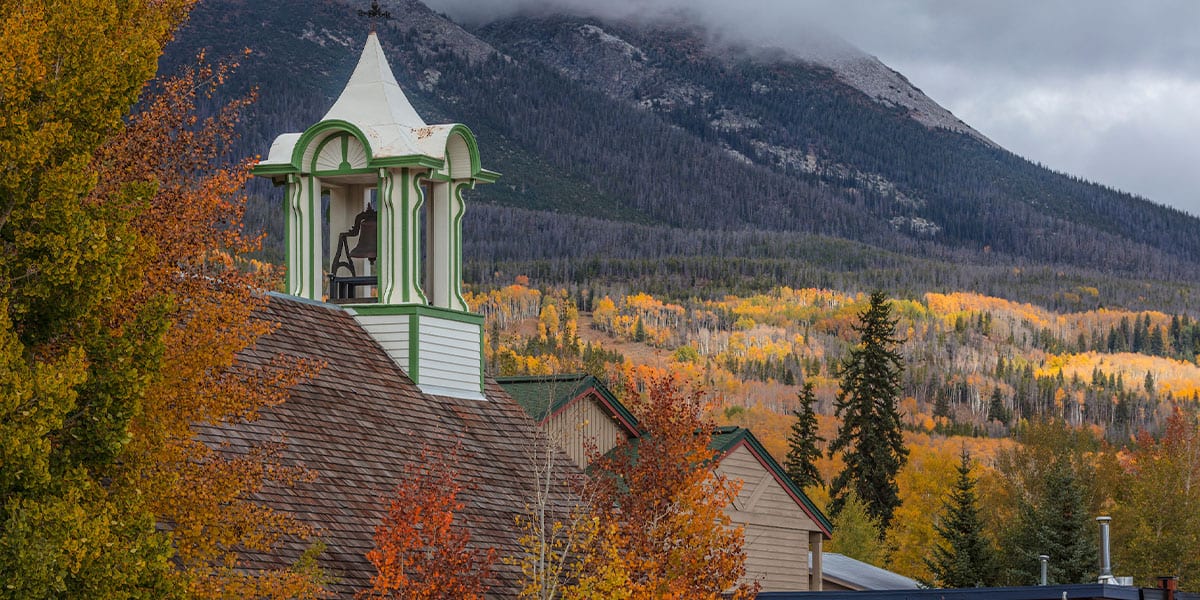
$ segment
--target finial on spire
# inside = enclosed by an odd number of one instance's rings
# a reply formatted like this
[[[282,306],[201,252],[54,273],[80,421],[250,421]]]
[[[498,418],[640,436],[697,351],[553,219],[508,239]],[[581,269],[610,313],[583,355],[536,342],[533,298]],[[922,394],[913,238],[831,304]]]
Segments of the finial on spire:
[[[372,0],[371,6],[369,10],[358,10],[357,13],[360,17],[367,17],[370,21],[370,33],[376,33],[376,20],[388,20],[392,18],[390,11],[384,10],[380,7],[378,0]]]

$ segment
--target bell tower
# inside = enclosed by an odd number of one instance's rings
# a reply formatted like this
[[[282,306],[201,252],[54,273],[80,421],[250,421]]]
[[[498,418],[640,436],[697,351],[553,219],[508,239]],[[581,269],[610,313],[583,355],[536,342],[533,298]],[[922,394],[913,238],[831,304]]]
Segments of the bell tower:
[[[409,102],[390,69],[375,32],[371,33],[347,85],[323,119],[301,132],[278,135],[265,159],[253,171],[283,187],[287,250],[286,294],[341,305],[353,315],[425,393],[483,399],[482,317],[469,312],[461,291],[463,193],[478,184],[494,182],[499,174],[481,168],[476,140],[464,124],[426,124]]]

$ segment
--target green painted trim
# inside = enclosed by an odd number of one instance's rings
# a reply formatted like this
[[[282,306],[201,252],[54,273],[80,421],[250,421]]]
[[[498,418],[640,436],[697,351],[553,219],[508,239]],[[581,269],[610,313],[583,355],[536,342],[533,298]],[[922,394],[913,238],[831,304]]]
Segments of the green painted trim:
[[[330,129],[340,130],[355,136],[364,147],[367,157],[368,166],[374,166],[372,148],[367,142],[367,138],[361,130],[353,124],[344,120],[332,119],[326,121],[322,121],[311,126],[303,133],[294,146],[291,161],[293,168],[300,171],[303,156],[305,151],[314,138],[321,135]],[[315,157],[320,152],[313,152]]]
[[[400,214],[401,218],[401,232],[402,238],[400,251],[401,257],[402,275],[405,279],[400,301],[407,303],[412,301],[410,295],[412,273],[411,270],[409,241],[411,236],[408,207],[410,188],[410,176],[408,167],[401,170],[401,185],[402,185]]]
[[[826,536],[827,540],[831,535],[834,526],[825,514],[821,512],[801,488],[794,483],[783,468],[765,448],[749,429],[735,426],[721,426],[714,429],[713,436],[733,434],[733,438],[719,446],[714,442],[710,442],[709,446],[721,456],[716,457],[718,462],[741,442],[745,441],[752,451],[758,458],[776,477],[801,503],[804,509]]]
[[[493,183],[499,179],[502,175],[498,172],[488,170],[484,169],[480,169],[480,171],[474,174],[473,178],[482,183]]]
[[[325,138],[318,144],[310,162],[309,173],[318,176],[335,176],[373,173],[376,167],[368,166],[355,168],[348,163],[348,145],[352,135],[345,133],[331,135]],[[317,170],[317,162],[321,153],[329,143],[340,143],[342,156],[338,169]]]
[[[379,173],[379,185],[380,193],[377,201],[379,214],[388,217],[378,219],[379,227],[379,242],[385,246],[379,254],[388,262],[377,261],[377,268],[382,272],[387,272],[386,282],[386,287],[381,287],[378,293],[381,298],[390,298],[396,283],[393,275],[395,271],[395,237],[391,229],[395,205],[393,198],[395,182],[393,172],[380,168]]]
[[[290,264],[294,260],[293,252],[297,250],[293,247],[292,230],[294,221],[298,219],[293,217],[293,208],[298,203],[299,197],[302,192],[302,186],[298,180],[300,178],[294,173],[289,173],[287,177],[287,189],[284,197],[283,212],[285,231],[285,266],[287,270],[287,290],[289,294],[296,288],[296,265]]]
[[[420,185],[420,174],[412,177],[412,184],[417,193],[417,200],[411,208],[414,231],[406,238],[412,242],[412,249],[413,270],[410,278],[414,289],[422,304],[430,304],[421,283],[423,272],[419,249],[425,244],[422,235],[423,225],[430,226],[421,222],[420,217],[420,210],[425,202],[425,196],[424,187]],[[428,248],[428,254],[432,254],[432,248]],[[432,220],[432,213],[429,218]],[[432,260],[432,256],[428,257]]]
[[[420,348],[419,337],[420,339],[419,328],[420,327],[419,318],[420,313],[413,312],[408,315],[409,331],[409,337],[408,341],[409,349],[408,353],[409,371],[409,375],[413,382],[419,384],[419,352]]]
[[[485,321],[484,316],[480,314],[421,304],[398,304],[386,305],[375,304],[371,305],[355,305],[346,309],[356,314],[368,316],[391,316],[418,315],[483,326]]]
[[[257,176],[267,176],[288,175],[300,172],[296,167],[291,164],[264,164],[260,163],[251,168],[251,174]]]
[[[445,161],[434,157],[419,155],[404,155],[406,156],[384,157],[377,160],[372,160],[368,163],[373,167],[421,167],[433,169],[439,169],[443,167]]]
[[[471,186],[465,183],[454,187],[453,197],[456,202],[456,213],[451,218],[451,226],[452,244],[450,262],[451,275],[450,280],[453,295],[459,306],[464,308],[468,306],[466,301],[462,294],[462,257],[463,251],[462,228],[462,220],[465,215],[466,204],[462,196],[463,189]]]
[[[467,146],[470,163],[469,173],[472,177],[481,170],[481,165],[477,141],[471,130],[466,126],[462,124],[454,124],[447,134],[446,140],[446,144],[443,151],[444,157],[449,155],[448,149],[452,136],[459,135]]]
[[[353,168],[348,161],[348,148],[349,136],[346,135],[341,136],[341,150],[342,156],[339,165],[339,170],[348,170]]]
[[[309,175],[308,179],[309,196],[308,200],[309,208],[307,217],[309,225],[308,245],[305,262],[307,271],[305,281],[309,281],[310,299],[318,300],[322,290],[317,288],[317,281],[311,281],[313,275],[319,275],[318,271],[323,266],[320,251],[321,244],[319,243],[316,235],[319,231],[321,219],[321,191],[317,177]]]
[[[365,167],[363,168],[340,168],[336,170],[310,171],[313,175],[322,177],[363,174],[369,174],[374,173],[376,169],[371,167]]]

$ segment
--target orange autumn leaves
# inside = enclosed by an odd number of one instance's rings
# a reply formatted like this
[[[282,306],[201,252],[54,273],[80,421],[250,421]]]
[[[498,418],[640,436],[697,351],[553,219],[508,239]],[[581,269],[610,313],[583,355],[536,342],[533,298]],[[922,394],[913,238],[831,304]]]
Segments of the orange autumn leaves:
[[[494,549],[471,546],[469,528],[456,517],[462,510],[460,474],[455,467],[457,452],[447,457],[438,457],[425,446],[416,458],[402,466],[400,481],[387,502],[386,512],[374,535],[375,547],[367,553],[367,559],[376,567],[377,573],[372,579],[372,587],[357,594],[358,599],[390,598],[410,600],[479,600],[488,589],[487,582],[496,554]]]
[[[260,409],[282,402],[293,384],[315,373],[319,365],[280,357],[262,368],[247,368],[236,357],[273,326],[253,316],[268,300],[261,290],[272,286],[272,273],[248,269],[245,255],[259,248],[260,236],[247,234],[240,225],[245,201],[242,190],[253,162],[247,159],[226,167],[220,152],[229,145],[238,114],[252,99],[236,99],[205,120],[197,118],[196,101],[210,97],[235,65],[205,65],[202,55],[197,64],[159,83],[155,94],[129,122],[124,131],[101,148],[94,160],[100,182],[87,201],[98,206],[122,201],[137,213],[134,223],[144,245],[143,284],[126,311],[156,305],[170,324],[163,333],[162,368],[147,386],[142,410],[131,423],[124,482],[147,490],[146,501],[158,520],[171,524],[179,577],[194,598],[243,597],[290,598],[315,597],[321,593],[321,578],[308,555],[291,568],[247,571],[241,561],[242,552],[271,552],[283,539],[310,536],[311,530],[290,516],[248,500],[268,482],[286,485],[311,478],[316,474],[278,463],[278,443],[235,454],[211,447],[196,439],[203,427],[254,419]]]

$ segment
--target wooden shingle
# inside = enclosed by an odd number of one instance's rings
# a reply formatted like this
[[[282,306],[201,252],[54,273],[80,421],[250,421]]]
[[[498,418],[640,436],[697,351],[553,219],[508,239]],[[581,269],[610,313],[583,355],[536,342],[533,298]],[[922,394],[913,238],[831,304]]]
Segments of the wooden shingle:
[[[423,446],[447,455],[458,445],[458,465],[466,487],[460,496],[474,545],[496,548],[499,557],[518,554],[516,518],[523,513],[534,486],[533,463],[541,434],[524,410],[491,379],[485,387],[485,401],[425,395],[348,313],[335,306],[273,294],[261,317],[278,323],[278,328],[240,356],[246,366],[267,365],[278,355],[315,359],[326,365],[317,376],[294,387],[285,403],[263,410],[255,422],[205,430],[201,439],[210,444],[228,443],[234,450],[283,439],[282,463],[315,470],[316,480],[289,487],[269,486],[255,499],[312,525],[327,548],[318,562],[335,581],[328,588],[339,598],[351,598],[355,591],[369,587],[375,569],[364,556],[373,546],[372,535],[383,514],[386,498],[398,482],[402,466],[417,458]],[[515,597],[519,567],[496,561],[490,597]],[[295,561],[308,543],[290,539],[276,556],[248,556],[246,568],[255,569]],[[555,486],[553,504],[563,508],[573,503],[566,486]],[[556,467],[564,477],[579,475],[564,456]]]

